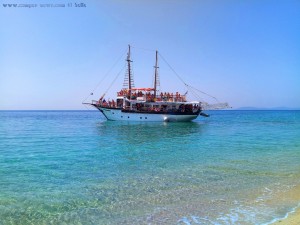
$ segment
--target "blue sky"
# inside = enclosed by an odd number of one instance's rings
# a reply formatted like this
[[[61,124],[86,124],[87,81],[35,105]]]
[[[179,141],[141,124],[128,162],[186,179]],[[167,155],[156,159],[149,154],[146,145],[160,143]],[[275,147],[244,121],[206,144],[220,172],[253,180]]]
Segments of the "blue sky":
[[[124,74],[125,54],[128,43],[133,46],[132,51],[133,65],[136,87],[151,86],[155,53],[156,49],[186,82],[196,88],[218,98],[219,102],[227,102],[234,108],[246,106],[265,107],[300,107],[300,1],[267,1],[214,0],[210,1],[192,0],[163,0],[141,1],[133,0],[123,1],[119,0],[103,1],[78,1],[86,4],[86,7],[79,8],[74,6],[62,8],[41,8],[40,3],[67,4],[71,1],[28,1],[0,0],[0,110],[13,109],[86,109],[81,103],[93,90],[94,94],[91,98],[97,99],[104,93],[117,74],[122,71],[119,77],[106,96],[112,98],[122,86]],[[184,87],[164,62],[160,59],[161,90],[173,92],[177,91],[184,92]],[[35,3],[39,6],[35,8],[11,8],[3,7],[3,3]],[[117,59],[123,57],[103,80],[105,76]],[[213,99],[201,96],[203,100],[214,103]],[[101,80],[100,86],[94,89]]]

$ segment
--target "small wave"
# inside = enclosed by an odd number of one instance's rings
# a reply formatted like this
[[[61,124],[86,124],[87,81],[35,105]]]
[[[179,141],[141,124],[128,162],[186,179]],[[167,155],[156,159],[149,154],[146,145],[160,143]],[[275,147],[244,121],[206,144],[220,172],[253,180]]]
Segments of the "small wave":
[[[288,210],[289,212],[284,215],[284,217],[278,217],[278,207],[277,202],[275,205],[269,205],[271,200],[273,203],[273,197],[277,195],[279,191],[278,187],[272,188],[265,187],[262,191],[260,195],[252,201],[238,201],[236,200],[232,203],[236,206],[230,209],[226,212],[219,212],[217,215],[208,217],[206,216],[200,216],[194,215],[187,217],[183,217],[178,221],[178,225],[186,224],[187,225],[202,224],[221,225],[248,224],[258,224],[269,225],[277,221],[287,218],[289,214],[293,213],[300,207],[300,203],[295,207],[291,209],[281,205],[280,209],[281,213]],[[284,191],[290,190],[292,186],[286,186]],[[271,222],[265,222],[269,220]],[[278,204],[281,204],[280,201]]]
[[[211,223],[209,224],[214,224],[214,222],[206,217],[200,218],[202,217],[195,216],[191,216],[191,218],[184,217],[179,220],[178,221],[178,225],[185,224],[185,225],[202,224],[206,224]]]
[[[300,206],[300,202],[296,207],[292,208],[292,210],[287,213],[282,217],[274,218],[268,222],[264,223],[258,222],[267,219],[265,218],[271,217],[272,213],[272,209],[267,209],[263,211],[259,208],[242,206],[234,209],[231,209],[229,213],[225,214],[219,214],[218,218],[212,219],[212,218],[196,216],[184,217],[178,220],[177,224],[180,225],[208,224],[215,225],[224,225],[247,224],[255,224],[270,225],[280,220],[284,220],[291,214],[295,212]]]
[[[292,208],[292,210],[286,213],[283,217],[277,218],[275,218],[269,222],[262,224],[263,225],[269,225],[281,220],[287,219],[289,215],[296,212],[300,207],[300,202],[296,207]]]

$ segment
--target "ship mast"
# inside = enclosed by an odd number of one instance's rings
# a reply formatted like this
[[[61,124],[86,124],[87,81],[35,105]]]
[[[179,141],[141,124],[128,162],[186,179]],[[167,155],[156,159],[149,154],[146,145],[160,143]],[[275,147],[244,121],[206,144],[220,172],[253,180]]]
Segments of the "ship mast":
[[[128,92],[129,90],[128,94],[131,95],[131,75],[132,77],[131,70],[131,65],[130,63],[132,62],[130,58],[130,45],[128,45],[128,49],[127,60],[126,60],[128,64],[127,67],[128,65],[128,90],[129,88]]]
[[[158,70],[158,52],[156,49],[156,60],[154,68],[155,68],[155,72],[154,83],[154,98],[156,98],[157,86],[158,72],[157,68]]]

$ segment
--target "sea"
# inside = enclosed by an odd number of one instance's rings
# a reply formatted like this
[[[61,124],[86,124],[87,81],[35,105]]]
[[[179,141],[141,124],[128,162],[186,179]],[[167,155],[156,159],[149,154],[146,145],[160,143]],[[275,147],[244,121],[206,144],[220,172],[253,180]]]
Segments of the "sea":
[[[177,123],[145,122],[122,122],[106,121],[100,112],[91,110],[84,111],[0,111],[0,224],[85,224],[166,224],[183,225],[206,224],[210,225],[245,224],[267,224],[286,217],[298,207],[300,202],[300,111],[208,111],[210,118],[200,117],[191,122]]]

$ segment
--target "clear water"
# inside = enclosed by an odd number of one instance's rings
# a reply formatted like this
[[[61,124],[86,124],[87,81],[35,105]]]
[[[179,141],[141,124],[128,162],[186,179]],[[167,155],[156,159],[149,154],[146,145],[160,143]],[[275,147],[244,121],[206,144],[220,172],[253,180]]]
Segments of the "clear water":
[[[300,111],[212,111],[209,118],[200,118],[190,123],[130,123],[105,121],[98,111],[0,111],[0,224],[228,224],[266,224],[277,218],[283,217],[290,211],[297,207],[300,201]]]

